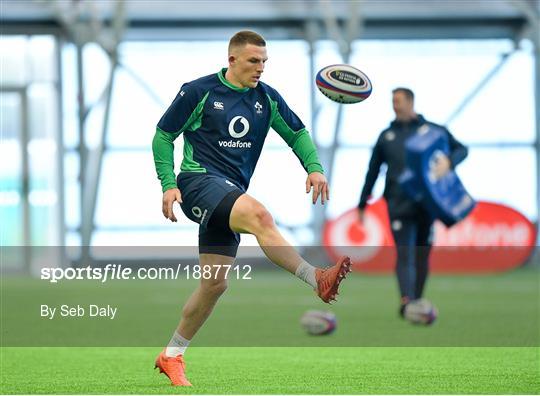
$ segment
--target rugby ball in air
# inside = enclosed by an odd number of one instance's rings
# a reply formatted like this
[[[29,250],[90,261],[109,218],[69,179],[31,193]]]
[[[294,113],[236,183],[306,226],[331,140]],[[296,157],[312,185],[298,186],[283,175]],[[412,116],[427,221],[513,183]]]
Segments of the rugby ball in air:
[[[331,312],[315,310],[310,310],[305,313],[301,318],[300,322],[302,327],[308,334],[313,335],[327,335],[332,333],[336,328],[337,321],[336,320],[336,316]]]
[[[427,325],[431,325],[437,319],[438,313],[436,308],[429,300],[425,299],[419,299],[410,302],[406,306],[404,312],[404,317],[410,322],[414,324]]]
[[[372,89],[372,84],[368,77],[361,71],[352,66],[343,64],[337,64],[324,67],[316,74],[316,84],[321,93],[333,101],[343,104],[348,104],[361,102],[370,96]]]

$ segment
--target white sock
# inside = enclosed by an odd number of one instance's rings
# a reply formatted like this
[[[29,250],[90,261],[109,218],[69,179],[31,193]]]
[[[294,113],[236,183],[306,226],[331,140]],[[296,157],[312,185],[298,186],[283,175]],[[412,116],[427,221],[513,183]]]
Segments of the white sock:
[[[166,348],[165,353],[167,357],[175,357],[179,355],[184,355],[185,351],[189,345],[190,341],[181,336],[177,331],[175,331],[167,347]]]
[[[305,261],[303,260],[298,267],[295,272],[295,274],[297,277],[313,287],[315,290],[317,287],[317,283],[315,277],[315,270],[317,269]]]

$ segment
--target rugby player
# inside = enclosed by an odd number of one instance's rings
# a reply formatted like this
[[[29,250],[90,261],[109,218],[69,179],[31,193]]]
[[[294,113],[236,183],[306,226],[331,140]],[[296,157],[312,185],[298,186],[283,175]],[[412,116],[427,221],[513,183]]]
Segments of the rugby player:
[[[270,213],[262,204],[246,192],[269,129],[274,129],[293,150],[307,174],[306,193],[312,192],[313,205],[319,198],[323,205],[329,198],[329,188],[313,142],[303,124],[275,89],[260,81],[267,59],[266,42],[258,33],[241,30],[230,39],[228,50],[228,67],[183,85],[173,102],[159,121],[152,145],[156,170],[163,189],[162,211],[164,216],[173,222],[177,221],[173,209],[174,202],[180,203],[181,209],[188,218],[199,224],[199,265],[214,268],[234,263],[242,232],[254,235],[264,252],[272,262],[290,272],[312,287],[323,301],[328,303],[336,298],[340,282],[350,270],[350,259],[344,256],[333,266],[327,269],[319,269],[306,262],[279,232]],[[170,378],[172,385],[191,386],[186,377],[183,356],[190,342],[212,311],[219,298],[227,287],[226,271],[217,269],[208,280],[203,279],[184,305],[180,322],[167,347],[158,357],[155,365]],[[175,177],[173,166],[173,143],[182,133],[184,141],[183,157],[179,175]]]

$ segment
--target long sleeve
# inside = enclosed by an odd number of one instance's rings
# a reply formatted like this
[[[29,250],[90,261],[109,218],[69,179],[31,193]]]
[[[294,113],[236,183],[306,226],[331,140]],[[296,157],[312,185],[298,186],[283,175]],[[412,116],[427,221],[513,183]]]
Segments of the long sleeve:
[[[169,133],[165,132],[158,127],[157,128],[152,143],[152,148],[155,166],[159,181],[160,180],[163,192],[177,187],[174,169],[174,141],[180,134],[180,132],[174,133]]]
[[[374,185],[377,179],[379,174],[380,168],[384,161],[383,155],[379,142],[374,146],[365,179],[364,185],[362,190],[358,207],[362,209],[367,205],[367,201],[372,191]]]
[[[448,133],[450,152],[449,158],[451,163],[452,168],[453,168],[463,161],[468,155],[468,148],[458,141],[451,133],[447,131]]]
[[[205,101],[208,96],[208,92],[203,96],[194,88],[189,86],[189,84],[184,84],[172,103],[159,121],[152,143],[152,148],[155,166],[158,178],[160,180],[163,192],[177,187],[174,169],[174,140],[183,132],[192,126],[200,116]]]

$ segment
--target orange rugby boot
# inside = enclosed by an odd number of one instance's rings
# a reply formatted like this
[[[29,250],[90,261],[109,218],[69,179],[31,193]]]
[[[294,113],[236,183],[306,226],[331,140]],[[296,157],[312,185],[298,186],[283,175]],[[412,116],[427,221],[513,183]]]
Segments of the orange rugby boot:
[[[315,275],[317,284],[317,295],[326,303],[330,303],[331,301],[335,301],[335,298],[338,293],[338,289],[341,282],[345,278],[347,273],[351,271],[351,262],[349,257],[343,255],[335,265],[326,269],[316,269]]]
[[[185,364],[182,355],[175,357],[167,357],[164,350],[159,355],[156,359],[155,364],[155,368],[159,368],[160,373],[164,373],[171,381],[171,385],[176,386],[192,386],[192,384],[186,379],[185,374]]]

